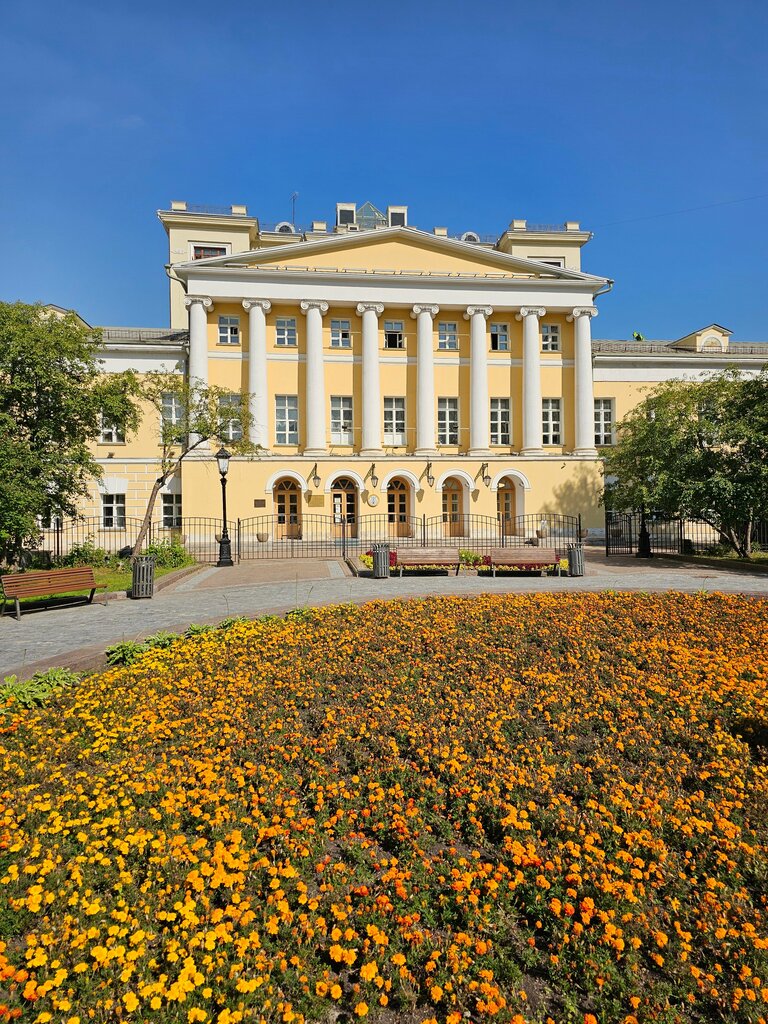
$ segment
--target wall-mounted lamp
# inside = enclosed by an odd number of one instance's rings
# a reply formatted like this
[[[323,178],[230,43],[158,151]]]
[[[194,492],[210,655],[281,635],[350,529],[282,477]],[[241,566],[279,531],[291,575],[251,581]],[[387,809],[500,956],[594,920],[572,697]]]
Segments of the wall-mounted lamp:
[[[374,490],[378,487],[379,479],[376,473],[376,467],[375,463],[372,463],[369,472],[370,479],[371,485]]]
[[[480,468],[480,474],[485,485],[485,486],[490,488],[491,482],[491,477],[488,470],[489,470],[488,463],[484,462]]]
[[[434,486],[435,479],[432,473],[432,462],[428,462],[426,465],[426,471],[425,469],[427,485],[431,487]]]
[[[314,465],[310,475],[312,483],[315,489],[319,488],[320,484],[320,477],[318,473],[318,466],[317,461]]]

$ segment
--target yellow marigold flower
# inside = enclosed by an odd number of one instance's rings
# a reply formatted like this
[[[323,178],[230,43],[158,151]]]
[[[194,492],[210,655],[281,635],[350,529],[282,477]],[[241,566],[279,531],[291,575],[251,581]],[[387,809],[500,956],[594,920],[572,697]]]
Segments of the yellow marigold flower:
[[[430,990],[430,996],[434,1002],[439,1002],[443,995],[443,989],[438,985],[433,985]]]
[[[363,1017],[367,1015],[369,1011],[368,1005],[364,1002],[360,1002],[355,1006],[354,1013],[359,1017]]]
[[[378,973],[378,969],[377,965],[373,960],[363,965],[360,970],[360,976],[365,981],[370,981],[374,979]]]
[[[133,992],[127,992],[122,998],[125,1007],[128,1012],[133,1012],[139,1005],[139,1000]]]
[[[330,991],[330,995],[332,999],[336,1000],[340,999],[342,995],[342,991],[341,986],[337,984],[332,984]]]

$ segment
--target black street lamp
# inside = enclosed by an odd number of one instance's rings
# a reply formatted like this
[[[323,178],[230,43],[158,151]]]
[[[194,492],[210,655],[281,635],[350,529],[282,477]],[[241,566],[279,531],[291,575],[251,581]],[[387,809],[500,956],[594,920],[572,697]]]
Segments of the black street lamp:
[[[645,506],[641,510],[641,522],[638,543],[638,548],[636,554],[636,558],[652,558],[651,538],[647,526],[646,519]]]
[[[219,559],[216,563],[217,567],[230,567],[234,565],[231,549],[231,543],[228,532],[227,525],[226,490],[227,476],[231,454],[223,447],[217,452],[216,457],[221,478],[223,527],[219,543]]]

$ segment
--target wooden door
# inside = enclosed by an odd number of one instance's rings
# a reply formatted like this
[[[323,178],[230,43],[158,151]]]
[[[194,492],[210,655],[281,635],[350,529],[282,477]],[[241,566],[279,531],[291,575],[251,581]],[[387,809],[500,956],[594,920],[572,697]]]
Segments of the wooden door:
[[[498,488],[497,495],[497,510],[503,534],[509,536],[514,535],[516,526],[516,505],[515,490],[513,486],[505,482]]]
[[[442,499],[443,520],[444,534],[448,536],[462,536],[464,532],[464,527],[462,511],[462,495],[461,484],[456,480],[449,478],[443,486]]]
[[[295,482],[289,480],[279,481],[275,488],[276,539],[301,539],[301,512],[299,488]]]
[[[387,492],[388,510],[388,522],[390,526],[390,532],[394,532],[395,536],[410,536],[411,532],[408,517],[408,486],[403,480],[395,479],[389,484]]]

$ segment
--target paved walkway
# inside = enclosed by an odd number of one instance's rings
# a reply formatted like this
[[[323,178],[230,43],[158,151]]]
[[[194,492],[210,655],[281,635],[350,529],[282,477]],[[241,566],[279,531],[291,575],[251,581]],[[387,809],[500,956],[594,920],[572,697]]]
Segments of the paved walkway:
[[[304,560],[264,562],[244,562],[233,568],[206,568],[156,595],[151,601],[116,600],[90,606],[62,607],[24,614],[20,622],[9,616],[0,620],[0,676],[14,672],[26,676],[39,669],[57,664],[85,668],[96,664],[106,647],[120,640],[140,638],[161,629],[180,631],[191,623],[206,623],[237,615],[256,617],[269,613],[283,613],[295,607],[446,594],[470,596],[486,592],[510,593],[621,590],[662,591],[719,591],[768,598],[768,574],[748,571],[726,571],[659,558],[648,562],[630,558],[607,558],[589,550],[584,578],[552,578],[509,576],[490,579],[473,576],[417,576],[379,580],[349,576],[347,567],[339,561]]]

